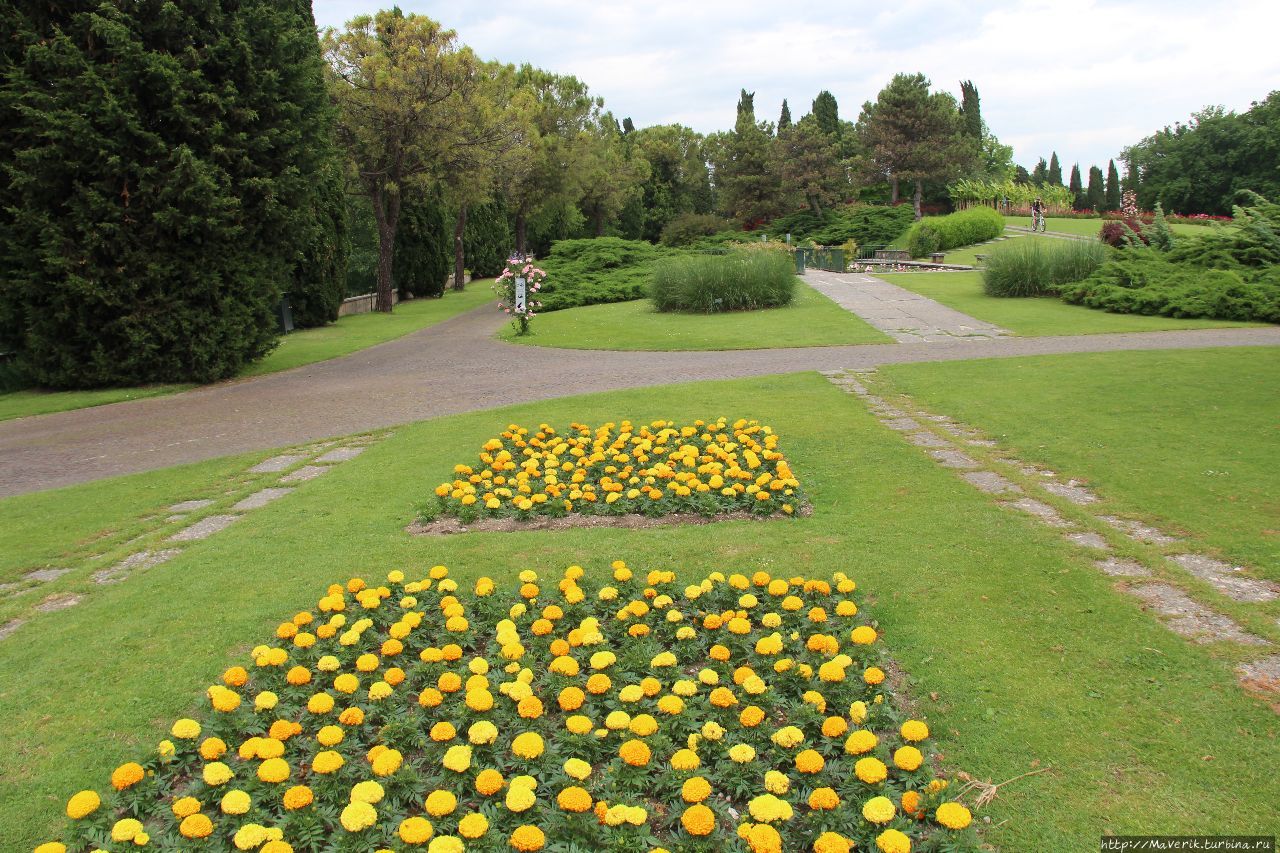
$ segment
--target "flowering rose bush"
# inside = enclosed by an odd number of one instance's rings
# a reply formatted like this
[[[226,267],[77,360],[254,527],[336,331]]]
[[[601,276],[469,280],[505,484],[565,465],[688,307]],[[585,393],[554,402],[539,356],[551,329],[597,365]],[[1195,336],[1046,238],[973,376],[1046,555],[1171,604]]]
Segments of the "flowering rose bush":
[[[511,315],[518,335],[527,334],[530,320],[536,315],[534,308],[541,308],[541,303],[533,300],[532,296],[540,290],[546,278],[546,272],[529,262],[513,258],[509,260],[503,271],[494,281],[494,288],[499,297],[498,305],[506,314]],[[525,291],[522,300],[518,293],[517,279],[525,279]]]
[[[550,579],[527,570],[505,591],[487,577],[465,593],[441,565],[411,581],[398,569],[375,587],[358,578],[329,588],[314,610],[298,613],[211,688],[203,720],[181,719],[147,760],[122,766],[101,789],[70,796],[65,840],[42,844],[38,853],[143,847],[216,851],[427,851],[582,849],[629,851],[842,851],[977,850],[970,809],[947,798],[948,786],[925,759],[931,733],[923,721],[900,717],[884,680],[877,628],[867,624],[853,598],[856,583],[838,571],[830,580],[717,573],[685,585],[669,570],[639,575],[617,560],[610,585],[591,587],[577,565]]]
[[[535,431],[514,424],[482,446],[478,466],[459,464],[454,469],[455,479],[435,488],[435,503],[427,508],[427,515],[446,513],[468,521],[481,517],[563,516],[567,514],[615,515],[638,513],[654,516],[685,512],[708,515],[737,511],[792,515],[805,501],[800,485],[778,445],[778,437],[771,428],[753,420],[728,421],[722,418],[679,426],[668,420],[634,426],[630,421],[607,423],[595,429],[575,422],[564,435],[544,423]]]

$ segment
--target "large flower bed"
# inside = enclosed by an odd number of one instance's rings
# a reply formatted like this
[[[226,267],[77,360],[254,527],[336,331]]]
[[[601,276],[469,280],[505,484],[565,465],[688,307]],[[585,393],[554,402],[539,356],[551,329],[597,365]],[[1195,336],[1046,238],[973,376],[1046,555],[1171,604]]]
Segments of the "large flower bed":
[[[509,591],[482,577],[469,596],[438,565],[419,581],[394,570],[380,587],[355,579],[329,588],[314,612],[299,613],[276,629],[276,639],[253,650],[250,666],[232,666],[208,692],[209,713],[176,722],[153,756],[115,769],[105,794],[84,790],[69,799],[67,841],[42,844],[37,853],[98,849],[333,851],[593,850],[640,851],[952,851],[977,849],[968,808],[947,799],[948,786],[931,771],[926,723],[901,718],[889,698],[875,628],[865,623],[853,599],[854,582],[838,572],[832,581],[715,574],[687,587],[663,570],[640,577],[615,561],[612,585],[593,589],[575,565],[556,581],[525,571]]]
[[[595,427],[574,423],[564,435],[545,423],[533,430],[513,424],[482,446],[478,465],[459,464],[454,468],[455,480],[438,485],[424,516],[455,515],[466,522],[481,517],[527,519],[540,516],[641,514],[653,517],[683,512],[711,515],[744,511],[764,515],[792,515],[805,501],[798,482],[778,444],[778,437],[771,428],[753,420],[728,421],[724,418],[679,426],[669,420],[634,426],[629,420]]]

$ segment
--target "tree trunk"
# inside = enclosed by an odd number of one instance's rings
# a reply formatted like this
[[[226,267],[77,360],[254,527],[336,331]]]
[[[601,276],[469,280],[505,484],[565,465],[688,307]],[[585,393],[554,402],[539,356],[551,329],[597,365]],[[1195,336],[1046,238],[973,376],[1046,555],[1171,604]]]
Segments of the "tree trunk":
[[[515,228],[516,252],[522,254],[526,251],[526,218],[523,211],[517,211],[515,219]]]
[[[899,180],[896,175],[891,177],[891,205],[896,205],[899,200]]]
[[[914,214],[914,218],[919,221],[922,217],[922,180],[915,180],[915,190],[913,200]]]
[[[370,193],[379,239],[378,270],[375,310],[390,313],[393,309],[393,264],[395,239],[400,206],[400,201],[398,193],[387,194],[383,188],[375,187]]]
[[[597,207],[593,213],[594,236],[598,238],[604,236],[605,221],[604,212],[601,207]]]
[[[807,200],[811,211],[815,216],[822,217],[822,212],[817,197],[813,195],[809,195]]]
[[[453,290],[458,291],[464,290],[465,278],[464,232],[467,215],[467,207],[464,203],[459,208],[454,231],[454,279]]]

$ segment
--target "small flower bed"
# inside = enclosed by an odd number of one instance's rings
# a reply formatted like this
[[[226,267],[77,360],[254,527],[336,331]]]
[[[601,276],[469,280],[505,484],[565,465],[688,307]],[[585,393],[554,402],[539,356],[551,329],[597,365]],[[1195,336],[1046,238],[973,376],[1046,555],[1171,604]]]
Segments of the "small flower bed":
[[[539,516],[644,514],[652,517],[684,512],[709,515],[745,511],[761,515],[793,515],[805,502],[800,485],[778,445],[778,437],[771,428],[753,420],[739,420],[730,425],[725,418],[679,426],[668,420],[634,426],[629,420],[595,427],[574,423],[564,435],[545,423],[534,431],[514,424],[482,446],[478,465],[455,465],[455,480],[440,484],[422,515],[428,518],[444,513],[468,522],[477,518],[528,519]]]
[[[219,851],[428,851],[579,849],[844,853],[977,850],[969,809],[948,798],[948,785],[930,769],[928,725],[900,716],[890,698],[876,628],[866,623],[853,598],[855,583],[839,571],[829,580],[715,573],[686,586],[667,570],[639,576],[618,560],[611,585],[594,589],[575,565],[557,580],[525,571],[505,594],[492,579],[480,578],[470,596],[439,566],[415,581],[395,570],[377,587],[358,579],[330,587],[316,607],[279,625],[274,640],[253,650],[249,666],[232,666],[209,691],[205,719],[179,719],[153,755],[117,767],[103,791],[85,790],[69,798],[66,841],[41,844],[36,853],[143,848]]]

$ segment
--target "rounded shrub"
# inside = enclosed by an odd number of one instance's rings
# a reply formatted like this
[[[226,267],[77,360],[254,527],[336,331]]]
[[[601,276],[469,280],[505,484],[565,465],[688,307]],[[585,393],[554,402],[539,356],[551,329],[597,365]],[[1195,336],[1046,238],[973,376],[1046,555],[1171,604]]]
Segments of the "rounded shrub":
[[[945,251],[994,239],[1003,233],[1005,225],[1003,216],[990,207],[976,207],[939,217],[931,217],[917,221],[907,230],[903,241],[914,257],[920,257],[933,251]],[[938,234],[938,247],[919,253],[910,248],[918,242],[917,233],[923,229],[930,229]]]
[[[775,250],[737,250],[724,254],[708,254],[674,257],[660,261],[654,267],[651,295],[656,310],[709,313],[725,311],[780,307],[790,304],[794,296],[796,278],[794,262],[788,253]]]
[[[918,228],[913,228],[909,234],[908,245],[908,250],[912,257],[920,257],[941,251],[942,238],[938,231],[927,224],[923,224]]]

